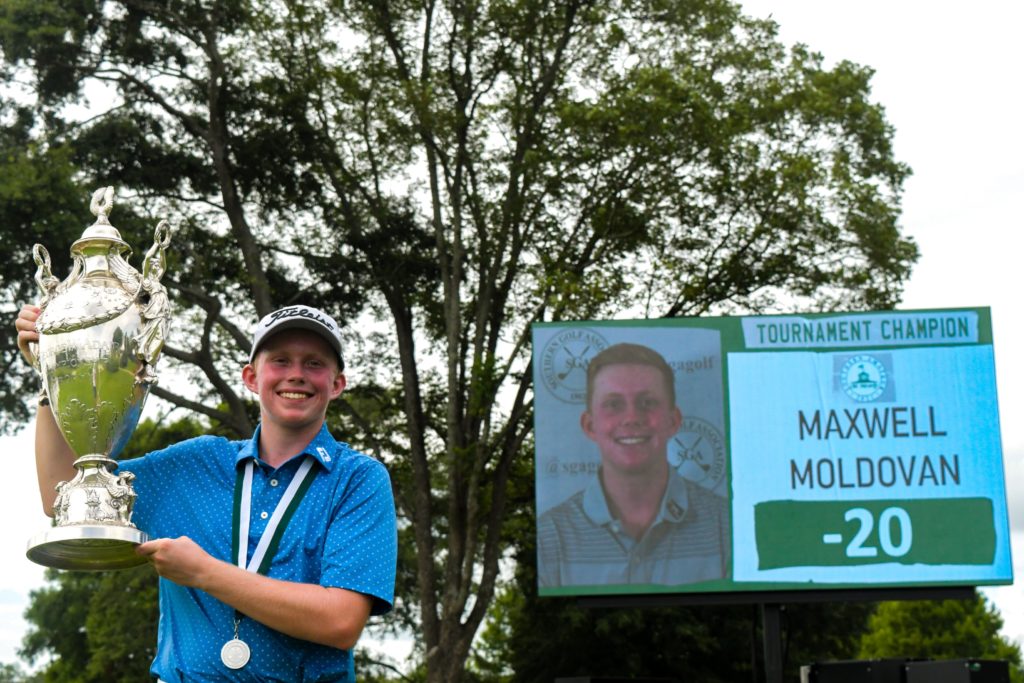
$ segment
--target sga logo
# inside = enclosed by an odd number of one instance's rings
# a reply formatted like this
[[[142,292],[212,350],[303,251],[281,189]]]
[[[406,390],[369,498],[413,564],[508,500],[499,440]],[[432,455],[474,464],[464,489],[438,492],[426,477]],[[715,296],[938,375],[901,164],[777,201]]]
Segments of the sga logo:
[[[690,417],[685,418],[681,429],[670,443],[668,455],[669,463],[685,478],[710,490],[716,489],[723,478],[726,470],[726,462],[724,440],[721,432],[711,423],[701,418]]]
[[[837,383],[842,392],[851,399],[859,403],[871,402],[880,399],[891,399],[893,392],[891,384],[891,356],[887,354],[870,355],[866,354],[857,354],[846,357],[837,357],[834,364],[838,366]]]
[[[587,368],[592,357],[609,346],[603,336],[591,330],[583,328],[570,328],[560,332],[547,343],[542,351],[540,373],[545,387],[558,399],[567,403],[584,403],[586,399]]]

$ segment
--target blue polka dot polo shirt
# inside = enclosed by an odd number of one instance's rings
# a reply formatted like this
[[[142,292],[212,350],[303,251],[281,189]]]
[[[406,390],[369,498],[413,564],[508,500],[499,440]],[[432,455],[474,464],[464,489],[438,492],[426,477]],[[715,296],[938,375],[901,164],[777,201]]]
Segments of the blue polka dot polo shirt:
[[[306,454],[315,458],[313,481],[285,530],[267,575],[276,579],[348,589],[373,597],[372,614],[383,614],[392,607],[397,555],[396,520],[389,475],[383,465],[332,438],[325,425],[303,451],[275,470],[258,459],[259,428],[249,441],[234,441],[212,436],[197,437],[136,459],[122,461],[120,469],[135,473],[134,487],[138,495],[132,521],[152,538],[188,536],[214,557],[231,563],[233,498],[237,472],[249,461],[255,461],[248,547],[250,558],[271,516]],[[161,578],[158,648],[151,672],[167,683],[230,681],[355,681],[351,653],[287,636],[243,616],[238,636],[250,646],[252,658],[242,669],[230,670],[220,660],[221,647],[233,637],[234,609],[199,590],[183,587]]]

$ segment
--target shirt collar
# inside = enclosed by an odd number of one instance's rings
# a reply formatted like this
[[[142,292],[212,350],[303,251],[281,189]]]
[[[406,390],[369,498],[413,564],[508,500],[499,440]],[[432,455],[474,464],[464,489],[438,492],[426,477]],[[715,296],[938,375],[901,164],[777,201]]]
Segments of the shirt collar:
[[[584,490],[583,497],[583,510],[586,515],[595,525],[602,526],[606,525],[614,521],[607,504],[600,478],[600,468],[597,475],[591,478],[591,480]]]
[[[652,526],[663,520],[675,523],[681,522],[685,518],[688,507],[687,481],[670,467],[668,484],[660,506],[659,514],[653,522]],[[601,483],[599,471],[597,476],[593,477],[583,492],[583,510],[587,517],[596,525],[603,526],[615,521],[612,516],[607,503]]]
[[[312,456],[325,470],[331,471],[338,458],[341,446],[331,435],[325,422],[315,437],[297,455],[303,454]],[[235,463],[236,467],[240,463],[248,459],[258,459],[258,446],[262,425],[258,425],[251,439],[240,448]]]

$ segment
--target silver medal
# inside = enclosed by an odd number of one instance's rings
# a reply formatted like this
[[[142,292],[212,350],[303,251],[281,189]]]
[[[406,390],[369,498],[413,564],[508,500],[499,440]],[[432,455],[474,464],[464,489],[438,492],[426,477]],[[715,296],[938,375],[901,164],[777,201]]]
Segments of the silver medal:
[[[234,638],[223,645],[221,652],[221,659],[225,666],[231,669],[239,669],[245,666],[248,662],[251,655],[249,646],[243,641],[237,638]]]

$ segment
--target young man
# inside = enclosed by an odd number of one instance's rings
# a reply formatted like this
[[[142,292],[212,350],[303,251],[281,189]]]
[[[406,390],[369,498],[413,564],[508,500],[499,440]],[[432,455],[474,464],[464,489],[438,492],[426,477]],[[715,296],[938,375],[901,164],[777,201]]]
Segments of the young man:
[[[609,347],[591,359],[587,371],[586,408],[579,419],[584,435],[597,445],[602,461],[597,475],[587,487],[542,515],[538,525],[538,573],[541,586],[640,584],[675,585],[724,578],[728,573],[730,536],[728,512],[724,499],[680,477],[667,463],[667,443],[682,427],[683,417],[676,404],[673,371],[658,353],[644,346],[623,343]]]
[[[392,606],[397,552],[395,512],[389,477],[382,464],[332,439],[324,421],[329,402],[341,394],[346,384],[339,327],[329,315],[307,306],[293,306],[273,312],[258,323],[249,361],[242,370],[243,384],[259,397],[261,422],[250,441],[233,441],[211,435],[188,440],[137,459],[121,462],[120,468],[134,473],[137,499],[132,522],[154,539],[136,548],[160,574],[160,620],[157,653],[150,671],[162,681],[354,681],[351,651],[370,615],[386,613]],[[39,406],[36,433],[37,467],[44,507],[51,514],[56,483],[74,477],[73,454],[61,435],[49,406]],[[40,309],[26,305],[16,322],[19,346],[28,357],[28,343],[39,339],[34,325]]]

